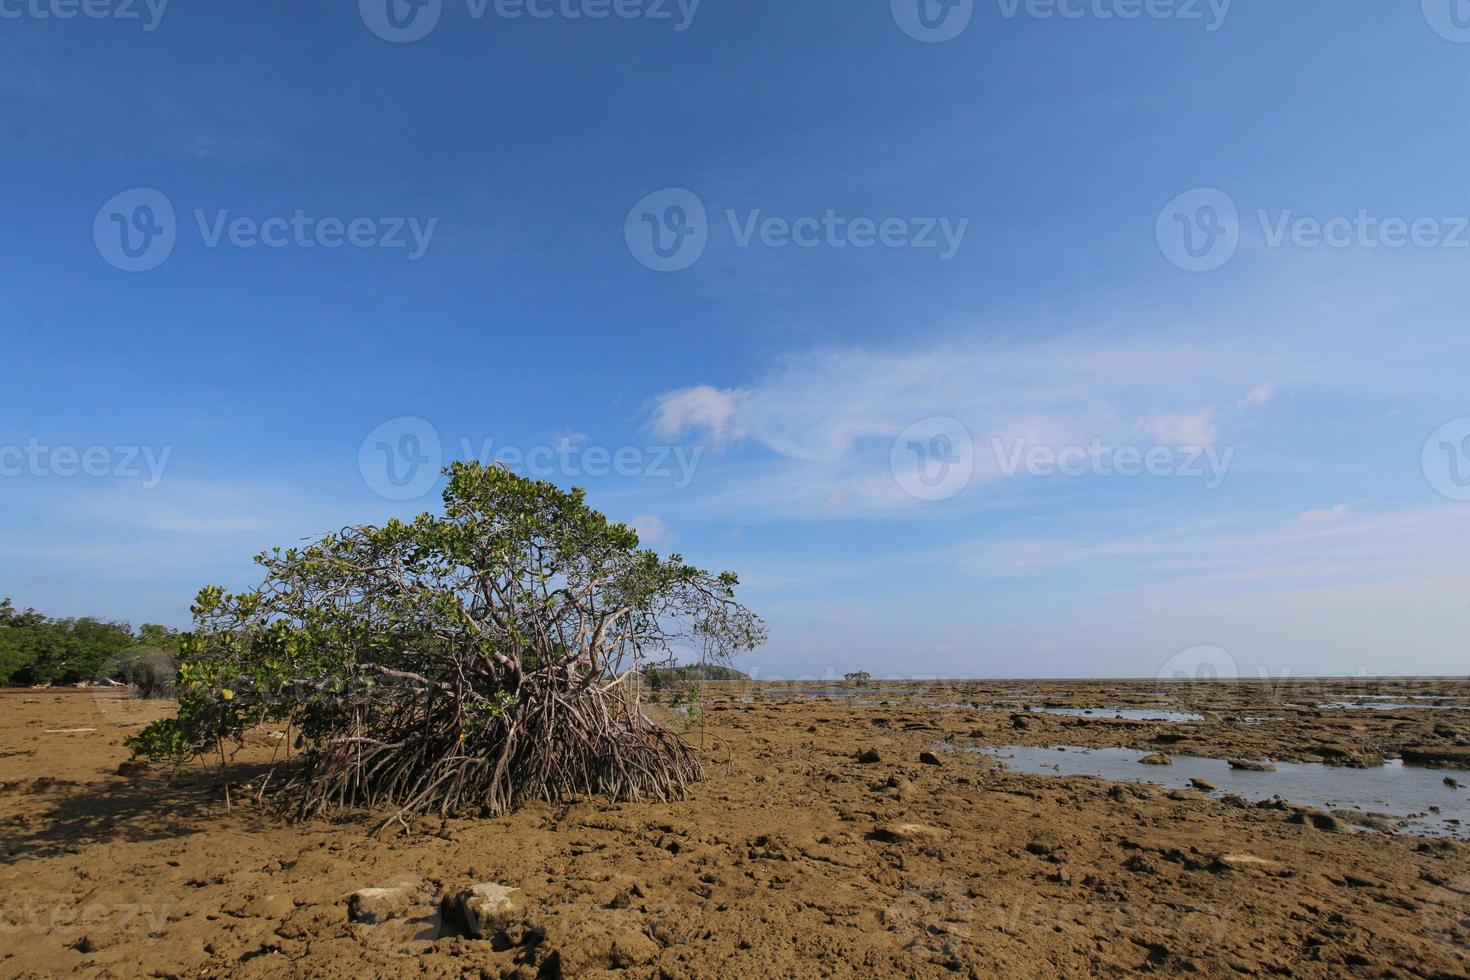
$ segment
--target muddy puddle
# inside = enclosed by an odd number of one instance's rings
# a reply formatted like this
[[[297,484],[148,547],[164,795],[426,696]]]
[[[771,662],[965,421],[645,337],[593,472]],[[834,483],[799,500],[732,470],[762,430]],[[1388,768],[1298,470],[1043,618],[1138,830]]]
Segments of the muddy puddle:
[[[1291,803],[1326,810],[1349,810],[1392,817],[1399,830],[1416,835],[1470,839],[1470,787],[1447,785],[1447,778],[1459,783],[1465,772],[1408,766],[1396,759],[1376,768],[1356,769],[1313,764],[1274,763],[1276,772],[1259,772],[1233,769],[1226,760],[1176,755],[1171,766],[1151,766],[1138,761],[1148,753],[1127,748],[1013,747],[967,749],[997,759],[1013,771],[1045,775],[1090,776],[1116,781],[1146,783],[1179,789],[1191,788],[1191,780],[1198,778],[1214,788],[1212,795],[1234,794],[1256,802],[1279,798]]]

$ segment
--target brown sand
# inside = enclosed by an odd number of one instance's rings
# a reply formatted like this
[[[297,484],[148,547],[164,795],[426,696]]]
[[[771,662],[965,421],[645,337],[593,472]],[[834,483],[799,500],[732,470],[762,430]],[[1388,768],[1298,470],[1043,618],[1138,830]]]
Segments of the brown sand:
[[[158,773],[119,775],[124,736],[170,707],[78,692],[0,692],[0,813],[5,861],[0,889],[0,975],[179,976],[584,976],[610,970],[627,977],[1118,975],[1142,970],[1161,974],[1464,977],[1470,969],[1470,844],[1357,830],[1338,821],[1293,820],[1293,811],[1141,786],[1009,773],[982,755],[939,750],[941,745],[1076,744],[1187,754],[1364,764],[1418,749],[1439,756],[1470,748],[1470,712],[1420,710],[1335,712],[1303,706],[1352,690],[1340,682],[1318,688],[1030,683],[868,688],[859,699],[801,700],[723,684],[705,687],[709,777],[686,803],[613,805],[599,799],[530,807],[501,819],[419,820],[369,840],[367,818],[287,826],[245,804],[226,816],[217,785],[203,770],[170,784]],[[436,898],[491,880],[523,889],[532,941],[512,950],[462,936],[436,916]],[[1156,704],[1208,713],[1206,721],[1183,725],[1013,714],[1021,703],[1093,706]],[[401,879],[417,882],[422,907],[379,926],[348,921],[348,894]],[[1418,682],[1393,694],[1470,696],[1470,684]],[[240,761],[261,761],[281,744],[262,731]],[[1282,719],[1246,725],[1245,715]]]

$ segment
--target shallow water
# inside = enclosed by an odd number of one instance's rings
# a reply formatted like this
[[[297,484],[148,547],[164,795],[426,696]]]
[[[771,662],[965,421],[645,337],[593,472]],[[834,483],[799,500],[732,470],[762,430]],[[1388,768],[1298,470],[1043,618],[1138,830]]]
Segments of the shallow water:
[[[1204,716],[1200,714],[1159,709],[1118,708],[1032,707],[1030,711],[1066,716],[1104,718],[1119,718],[1130,720],[1181,722],[1202,721]]]
[[[1317,764],[1273,763],[1278,770],[1273,773],[1233,770],[1226,760],[1176,755],[1172,766],[1146,766],[1137,761],[1148,753],[1132,749],[1064,747],[1004,747],[970,749],[997,759],[1014,771],[1044,775],[1091,776],[1117,781],[1147,783],[1174,788],[1190,788],[1190,778],[1199,778],[1217,787],[1214,797],[1232,793],[1257,801],[1279,797],[1293,803],[1326,810],[1345,809],[1392,816],[1407,822],[1402,829],[1413,834],[1470,839],[1470,788],[1450,788],[1444,782],[1446,775],[1462,782],[1470,781],[1465,772],[1408,766],[1397,760],[1369,769],[1340,768]]]
[[[875,699],[890,697],[911,695],[918,692],[912,689],[873,687],[833,687],[813,688],[796,687],[768,689],[753,688],[750,695],[738,698],[739,701],[752,701],[757,699],[792,698],[816,698],[823,697],[840,698],[863,697]]]
[[[1376,699],[1370,700],[1330,702],[1317,704],[1318,709],[1381,710],[1389,711],[1410,709],[1425,710],[1470,710],[1465,706],[1460,704],[1424,703],[1428,701],[1441,699],[1416,698],[1414,703],[1397,702]]]

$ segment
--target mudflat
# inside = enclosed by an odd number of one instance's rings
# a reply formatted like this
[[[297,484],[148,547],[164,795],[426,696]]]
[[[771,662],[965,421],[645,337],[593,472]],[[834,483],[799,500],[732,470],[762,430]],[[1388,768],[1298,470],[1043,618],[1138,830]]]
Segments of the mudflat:
[[[201,766],[174,775],[127,766],[123,738],[173,706],[84,691],[0,692],[0,973],[9,976],[597,976],[1070,976],[1131,974],[1465,977],[1470,971],[1470,844],[1455,815],[1470,802],[1470,682],[1419,680],[1292,683],[1012,682],[768,685],[733,682],[703,685],[703,710],[687,736],[704,750],[707,776],[683,802],[616,804],[597,798],[531,805],[501,817],[412,818],[369,836],[381,813],[288,824],[251,802],[267,761],[286,752],[284,733],[258,730],[234,760],[229,813],[215,773]],[[1410,815],[1380,789],[1361,805],[1300,805],[1303,766],[1370,775],[1401,761],[1430,768],[1444,794]],[[472,939],[456,897],[488,882],[516,890],[514,928]],[[1134,750],[1138,773],[1109,779],[1020,769],[1042,749],[1070,758]],[[1194,758],[1236,764],[1256,793],[1174,777]]]

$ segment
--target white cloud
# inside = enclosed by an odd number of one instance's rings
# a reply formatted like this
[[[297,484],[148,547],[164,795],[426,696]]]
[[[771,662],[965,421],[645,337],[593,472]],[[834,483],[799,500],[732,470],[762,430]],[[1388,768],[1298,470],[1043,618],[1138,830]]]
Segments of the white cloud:
[[[1129,591],[1146,582],[1200,596],[1202,584],[1251,586],[1253,582],[1275,592],[1284,582],[1314,587],[1329,581],[1354,580],[1391,582],[1407,575],[1426,575],[1441,571],[1463,579],[1458,543],[1470,529],[1470,510],[1450,506],[1390,513],[1349,522],[1333,519],[1283,525],[1264,516],[1246,515],[1165,523],[1147,516],[1130,525],[1116,520],[1105,529],[1067,528],[1047,536],[1006,535],[959,545],[949,555],[959,567],[979,577],[1000,580],[1063,575],[1105,575],[1110,584]]]
[[[1332,523],[1339,521],[1348,516],[1350,506],[1344,503],[1327,509],[1310,509],[1299,516],[1298,523],[1304,526],[1308,525]]]
[[[704,503],[732,511],[782,517],[896,515],[923,509],[901,489],[889,467],[894,440],[908,427],[936,418],[956,418],[972,435],[975,470],[967,494],[973,507],[978,491],[1003,479],[1004,469],[996,447],[1086,447],[1097,439],[1109,446],[1212,447],[1229,435],[1240,390],[1232,377],[1254,366],[1238,344],[1215,347],[1151,337],[1145,343],[1108,337],[1008,343],[969,341],[910,351],[834,350],[787,358],[759,382],[739,389],[685,388],[669,392],[658,401],[652,427],[664,439],[690,435],[744,446],[738,460],[706,461]]]
[[[658,516],[650,515],[644,515],[633,518],[628,524],[639,534],[641,547],[658,549],[669,546],[674,541],[674,533],[668,524]]]
[[[744,426],[740,419],[740,409],[746,393],[739,390],[721,390],[708,385],[702,385],[670,392],[660,397],[656,411],[653,431],[662,438],[675,439],[691,434],[704,437],[717,446],[722,446],[730,440],[743,438],[745,434]]]
[[[1240,408],[1263,407],[1269,404],[1275,396],[1275,385],[1267,383],[1254,388],[1237,404]]]
[[[1139,424],[1139,430],[1160,445],[1170,447],[1211,447],[1215,445],[1217,434],[1216,427],[1217,411],[1212,409],[1192,413],[1176,414],[1144,419]]]

